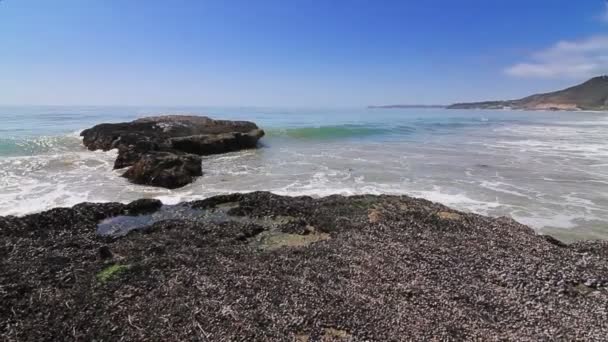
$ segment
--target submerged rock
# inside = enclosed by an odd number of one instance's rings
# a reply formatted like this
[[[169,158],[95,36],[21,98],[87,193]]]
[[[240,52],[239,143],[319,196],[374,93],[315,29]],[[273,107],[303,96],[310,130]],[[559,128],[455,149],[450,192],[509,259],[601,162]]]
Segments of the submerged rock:
[[[510,219],[485,217],[456,211],[428,201],[402,196],[373,196],[285,197],[262,192],[221,196],[165,207],[155,200],[140,200],[130,204],[108,203],[86,203],[22,217],[0,217],[0,340],[56,340],[71,336],[79,340],[260,340],[269,341],[370,340],[527,340],[606,340],[606,308],[608,304],[608,245],[604,242],[557,243]]]
[[[89,150],[118,150],[118,156],[114,165],[115,169],[131,167],[122,175],[134,183],[173,188],[184,186],[202,174],[199,156],[223,153],[256,147],[259,139],[264,136],[264,131],[260,129],[253,122],[241,121],[214,120],[207,117],[195,116],[171,115],[144,118],[126,123],[101,124],[82,131],[83,143]]]

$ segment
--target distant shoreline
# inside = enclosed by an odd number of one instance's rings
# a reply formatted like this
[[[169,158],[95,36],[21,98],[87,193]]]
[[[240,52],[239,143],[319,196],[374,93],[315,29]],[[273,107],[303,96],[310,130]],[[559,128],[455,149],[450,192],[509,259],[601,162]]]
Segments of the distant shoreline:
[[[602,113],[608,112],[608,75],[603,75],[592,78],[583,83],[564,89],[552,92],[534,94],[523,98],[511,100],[499,100],[455,103],[448,105],[418,105],[400,104],[373,106],[368,106],[368,108],[375,109],[433,108],[458,109],[510,110],[539,111],[560,111]]]
[[[371,105],[366,108],[371,109],[398,109],[417,108],[446,108],[449,106],[445,105],[407,105],[398,104],[394,105]]]
[[[546,112],[576,112],[585,113],[608,114],[608,110],[597,110],[575,109],[545,109],[523,108],[488,108],[478,107],[462,108],[449,106],[439,105],[385,105],[381,106],[368,106],[367,109],[435,109],[458,110],[475,110],[498,111],[513,111]]]

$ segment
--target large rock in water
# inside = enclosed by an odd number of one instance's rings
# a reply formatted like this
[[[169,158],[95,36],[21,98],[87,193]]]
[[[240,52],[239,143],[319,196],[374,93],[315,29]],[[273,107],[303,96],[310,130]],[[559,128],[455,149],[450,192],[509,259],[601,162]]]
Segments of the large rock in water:
[[[22,217],[0,217],[0,340],[15,341],[87,340],[110,341],[237,341],[505,341],[605,341],[608,331],[608,243],[598,241],[567,244],[534,233],[531,229],[506,218],[497,219],[454,211],[442,205],[404,196],[302,197],[289,198],[262,192],[221,196],[175,206],[162,206],[155,200],[140,200],[127,205],[117,203],[83,204]],[[98,223],[143,226],[123,237],[95,235]]]
[[[167,152],[149,152],[140,156],[138,160],[125,172],[124,176],[136,184],[144,184],[158,186],[172,189],[184,186],[192,182],[196,176],[202,176],[202,162],[199,156],[191,154],[178,154]]]
[[[101,124],[85,130],[81,134],[85,146],[90,150],[104,150],[117,149],[119,153],[113,168],[118,169],[130,167],[123,176],[135,183],[174,188],[186,185],[202,174],[201,167],[194,164],[201,162],[199,156],[237,151],[242,149],[255,148],[259,139],[264,135],[264,131],[252,122],[242,121],[214,120],[207,117],[197,116],[169,115],[144,118],[125,123]]]

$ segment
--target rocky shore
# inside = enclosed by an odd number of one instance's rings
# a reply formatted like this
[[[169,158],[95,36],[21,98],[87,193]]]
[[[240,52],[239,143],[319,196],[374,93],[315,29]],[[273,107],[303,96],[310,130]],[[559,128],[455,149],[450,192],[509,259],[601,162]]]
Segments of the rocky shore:
[[[583,242],[567,245],[551,238],[535,234],[531,229],[506,218],[497,219],[454,211],[439,204],[403,196],[333,196],[317,199],[306,197],[284,197],[262,192],[221,196],[167,207],[155,200],[140,200],[130,204],[108,203],[86,203],[22,217],[0,217],[0,340],[99,340],[306,341],[497,340],[531,341],[546,340],[605,340],[608,332],[608,244],[604,242]]]
[[[201,156],[235,151],[243,149],[255,148],[259,139],[264,136],[264,131],[252,122],[242,121],[214,120],[203,116],[166,115],[139,119],[131,122],[97,125],[82,132],[83,144],[90,150],[118,150],[118,156],[114,165],[114,169],[130,168],[122,175],[134,183],[170,188],[178,188],[190,183],[203,174]]]

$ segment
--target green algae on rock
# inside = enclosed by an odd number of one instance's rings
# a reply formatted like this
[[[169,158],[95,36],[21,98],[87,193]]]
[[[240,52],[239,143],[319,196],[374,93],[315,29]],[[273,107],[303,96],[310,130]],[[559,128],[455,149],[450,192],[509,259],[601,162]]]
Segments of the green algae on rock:
[[[101,271],[96,275],[98,280],[103,283],[104,283],[118,276],[123,272],[129,269],[130,265],[111,264],[113,265],[108,266]]]

